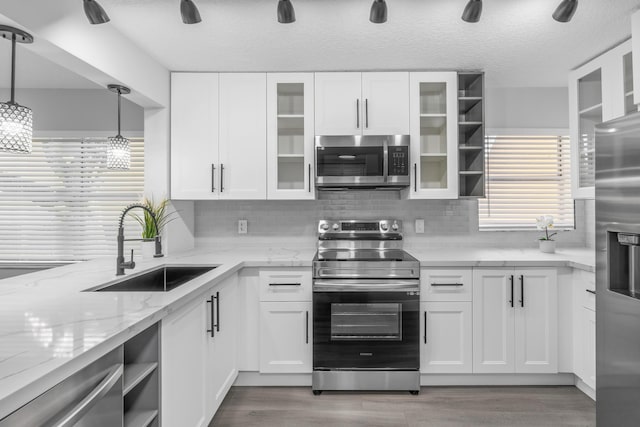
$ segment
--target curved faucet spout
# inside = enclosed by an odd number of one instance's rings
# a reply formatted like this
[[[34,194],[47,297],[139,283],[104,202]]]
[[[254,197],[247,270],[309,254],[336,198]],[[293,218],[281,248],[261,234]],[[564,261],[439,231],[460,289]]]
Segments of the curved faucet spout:
[[[131,210],[135,208],[141,208],[149,213],[154,223],[156,231],[155,242],[155,252],[154,257],[163,257],[162,251],[161,242],[157,220],[154,213],[146,206],[139,204],[131,204],[124,209],[120,217],[117,240],[117,266],[116,275],[123,275],[126,268],[130,268],[131,269],[135,267],[135,263],[133,260],[133,249],[131,252],[131,259],[128,263],[124,261],[124,229],[123,224],[126,214]]]

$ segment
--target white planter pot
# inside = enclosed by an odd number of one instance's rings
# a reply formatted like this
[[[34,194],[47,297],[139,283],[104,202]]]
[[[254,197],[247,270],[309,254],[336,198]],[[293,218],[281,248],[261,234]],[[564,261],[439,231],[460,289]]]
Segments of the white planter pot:
[[[550,240],[539,240],[539,250],[544,253],[555,253],[556,247],[556,241]]]
[[[147,259],[152,259],[155,253],[155,240],[151,240],[147,241],[142,241],[141,244],[141,253],[142,259],[149,260]]]

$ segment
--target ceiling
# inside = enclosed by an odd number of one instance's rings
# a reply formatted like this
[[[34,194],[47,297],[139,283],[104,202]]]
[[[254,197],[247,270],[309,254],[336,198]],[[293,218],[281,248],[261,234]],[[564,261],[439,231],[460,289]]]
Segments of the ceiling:
[[[548,87],[567,86],[567,71],[630,37],[630,14],[640,7],[640,0],[582,0],[571,23],[562,24],[553,20],[550,15],[561,0],[485,0],[481,21],[476,24],[465,23],[460,18],[467,0],[388,0],[388,23],[372,25],[367,18],[372,0],[292,0],[298,20],[292,24],[279,24],[276,18],[277,0],[195,0],[203,20],[199,25],[184,25],[180,19],[179,0],[98,0],[112,19],[110,24],[170,70],[189,71],[287,71],[484,69],[489,87]],[[18,57],[18,87],[61,87],[96,88],[94,84],[21,48]],[[0,67],[0,87],[8,87],[9,67]],[[0,57],[8,59],[10,44],[4,41],[0,46]]]

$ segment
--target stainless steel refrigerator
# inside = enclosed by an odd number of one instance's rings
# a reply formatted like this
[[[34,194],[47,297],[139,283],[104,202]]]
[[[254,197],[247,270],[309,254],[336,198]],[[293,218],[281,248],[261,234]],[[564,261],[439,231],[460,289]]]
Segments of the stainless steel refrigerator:
[[[596,214],[596,404],[598,426],[640,426],[640,113],[631,115],[596,126],[595,160],[596,176],[595,208]]]

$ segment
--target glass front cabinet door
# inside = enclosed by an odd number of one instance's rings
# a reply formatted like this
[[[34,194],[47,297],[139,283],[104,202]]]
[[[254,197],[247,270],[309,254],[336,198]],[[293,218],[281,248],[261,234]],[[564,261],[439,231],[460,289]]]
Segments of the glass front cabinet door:
[[[314,114],[314,82],[313,73],[269,73],[267,77],[267,149],[268,163],[267,171],[268,199],[315,199],[314,180],[313,150]]]
[[[458,197],[458,163],[457,106],[457,74],[453,72],[419,72],[410,74],[410,123],[412,175],[410,191],[410,199],[454,199]]]

